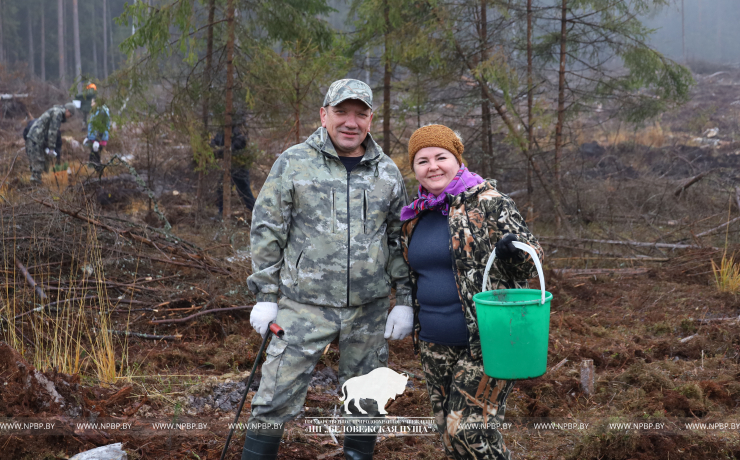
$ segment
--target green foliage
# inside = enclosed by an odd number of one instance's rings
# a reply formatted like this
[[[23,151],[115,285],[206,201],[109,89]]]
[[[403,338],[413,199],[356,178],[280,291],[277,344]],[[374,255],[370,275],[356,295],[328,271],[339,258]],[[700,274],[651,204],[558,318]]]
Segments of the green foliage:
[[[193,158],[196,165],[195,171],[200,172],[206,172],[211,169],[214,169],[217,165],[213,150],[210,146],[210,139],[206,136],[203,135],[203,131],[196,125],[196,121],[192,119],[186,119],[189,126],[187,132],[189,135],[189,140],[190,146],[193,152]]]
[[[704,396],[703,392],[701,388],[696,382],[690,382],[685,384],[678,387],[677,391],[689,399],[693,399],[701,401]]]
[[[208,24],[208,1],[175,0],[155,7],[140,1],[128,5],[120,22],[135,26],[135,33],[121,45],[129,56],[131,66],[117,76],[117,101],[143,108],[149,113],[163,110],[151,103],[152,84],[161,85],[173,96],[166,109],[174,127],[188,136],[198,171],[205,171],[217,164],[209,143],[209,133],[203,132],[203,99],[208,96],[207,118],[209,126],[223,127],[224,97],[218,97],[225,89],[225,54],[226,36],[225,1],[216,0],[214,24]],[[248,112],[257,112],[262,116],[284,126],[288,112],[295,113],[318,93],[318,85],[324,83],[325,79],[346,73],[348,60],[340,54],[345,47],[321,17],[335,11],[322,0],[264,0],[241,5],[235,19],[235,49],[233,61],[237,76],[233,90],[236,114],[243,124]],[[207,43],[206,35],[209,28],[213,31],[212,67],[205,82]]]
[[[319,86],[342,76],[349,70],[350,61],[344,54],[345,44],[337,37],[333,37],[332,43],[324,44],[309,39],[285,42],[279,51],[266,44],[258,43],[248,49],[249,53],[260,57],[243,64],[243,74],[246,78],[244,82],[250,91],[245,95],[251,109],[275,120],[285,119],[287,113],[291,113],[296,123],[295,115],[299,117],[308,102],[313,102],[311,109],[315,110],[321,103],[322,95]]]
[[[624,115],[628,121],[637,122],[656,116],[673,106],[687,102],[691,88],[695,83],[688,69],[666,58],[656,51],[645,47],[634,47],[620,55],[629,73],[626,77],[620,77],[613,79],[610,85],[606,82],[601,85],[598,92],[610,95],[618,94],[619,89],[628,93],[625,98]]]
[[[616,111],[619,116],[630,122],[644,121],[688,100],[690,90],[694,82],[689,71],[651,48],[646,43],[653,31],[643,25],[639,18],[668,3],[664,0],[568,0],[567,7],[565,74],[565,117],[570,119],[600,103]],[[469,104],[480,103],[480,81],[484,82],[512,120],[526,120],[524,102],[527,90],[527,71],[526,10],[521,3],[491,2],[487,8],[486,36],[484,44],[480,19],[480,2],[475,0],[450,1],[428,0],[421,9],[429,12],[428,17],[420,23],[423,46],[418,50],[432,69],[435,63],[443,63],[447,70],[458,74],[457,79],[475,78],[477,85],[467,85]],[[533,123],[554,133],[554,125],[551,121],[555,113],[561,46],[562,0],[533,0],[533,37],[532,44],[537,117]],[[509,128],[509,138],[521,146],[526,145],[515,121]],[[546,103],[543,96],[552,98]]]
[[[284,42],[295,43],[308,41],[313,43],[321,50],[325,50],[334,43],[334,33],[319,16],[327,14],[336,10],[326,5],[326,0],[268,0],[261,2],[255,3],[253,26],[258,26],[264,29],[267,42],[276,43]]]
[[[118,19],[119,23],[137,26],[137,31],[121,43],[121,49],[128,54],[135,52],[138,48],[146,48],[151,57],[155,58],[164,53],[171,54],[176,51],[183,55],[186,62],[192,65],[195,58],[195,39],[192,34],[197,26],[197,20],[194,14],[193,4],[188,0],[176,0],[175,2],[158,8],[149,6],[146,2],[137,1],[130,5],[126,4],[123,15]],[[174,38],[170,35],[173,27],[179,32],[179,36]],[[170,46],[174,44],[178,46]]]

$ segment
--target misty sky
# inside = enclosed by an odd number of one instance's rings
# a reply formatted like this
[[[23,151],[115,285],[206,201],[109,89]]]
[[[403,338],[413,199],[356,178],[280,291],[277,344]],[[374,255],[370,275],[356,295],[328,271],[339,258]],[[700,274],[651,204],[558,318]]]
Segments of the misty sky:
[[[690,61],[706,61],[729,64],[740,64],[740,0],[683,0],[684,5],[685,37],[686,58]],[[681,8],[682,0],[672,0],[672,5],[664,8],[644,20],[645,24],[657,30],[652,39],[651,44],[666,55],[680,62],[682,58],[682,21]]]

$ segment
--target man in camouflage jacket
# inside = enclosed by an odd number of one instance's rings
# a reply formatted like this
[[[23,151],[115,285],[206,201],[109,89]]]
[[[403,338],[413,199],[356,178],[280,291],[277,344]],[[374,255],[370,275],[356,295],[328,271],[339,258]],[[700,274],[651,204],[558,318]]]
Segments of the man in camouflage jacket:
[[[388,349],[383,327],[393,326],[393,312],[408,305],[411,299],[407,268],[400,247],[400,211],[408,202],[401,173],[393,161],[383,153],[368,132],[372,115],[372,94],[368,85],[356,80],[339,80],[331,85],[321,109],[322,126],[303,143],[291,147],[278,158],[259,194],[253,212],[251,238],[253,274],[248,278],[248,287],[258,298],[249,321],[263,336],[273,320],[285,330],[284,338],[273,337],[268,349],[259,389],[252,401],[252,409],[242,459],[276,459],[284,422],[296,417],[302,410],[312,372],[327,345],[339,336],[339,387],[348,379],[387,365]],[[372,459],[375,437],[349,436],[344,441],[346,459]],[[396,308],[388,315],[390,287],[396,287]],[[372,413],[378,408],[362,407]]]
[[[542,261],[543,252],[535,237],[530,233],[513,200],[496,189],[496,181],[490,179],[450,199],[448,220],[450,235],[450,250],[453,260],[453,270],[468,332],[468,348],[443,346],[418,340],[421,327],[418,317],[421,306],[416,298],[418,274],[410,269],[414,315],[414,347],[416,352],[420,351],[436,425],[441,434],[447,457],[453,459],[499,460],[511,458],[500,433],[494,429],[485,430],[465,429],[470,426],[492,426],[503,422],[506,399],[514,386],[514,381],[497,380],[483,374],[481,342],[473,296],[481,291],[485,266],[496,242],[500,241],[504,235],[511,234],[519,241],[533,247]],[[528,279],[536,272],[533,260],[526,252],[520,251],[521,259],[496,258],[490,270],[487,290],[528,288]],[[404,257],[408,262],[408,247],[421,214],[403,223],[401,239]],[[450,377],[455,391],[447,387]],[[451,368],[454,376],[448,375]]]
[[[73,103],[69,103],[64,106],[56,105],[44,112],[33,124],[27,133],[25,145],[31,171],[31,181],[34,183],[40,183],[42,173],[48,170],[48,157],[56,157],[60,152],[55,151],[57,138],[61,123],[66,122],[75,113],[75,107]]]

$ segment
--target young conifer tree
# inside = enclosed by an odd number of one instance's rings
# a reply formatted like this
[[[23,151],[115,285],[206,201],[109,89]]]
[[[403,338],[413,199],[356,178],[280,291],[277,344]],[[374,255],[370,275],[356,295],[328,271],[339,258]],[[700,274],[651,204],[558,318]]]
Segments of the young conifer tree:
[[[539,118],[540,128],[550,131],[558,152],[563,150],[567,121],[599,102],[612,106],[615,115],[634,122],[647,119],[687,100],[693,80],[688,70],[662,55],[646,44],[651,32],[638,18],[666,2],[661,0],[524,0],[517,2],[488,1],[485,29],[482,23],[482,4],[480,0],[443,0],[424,2],[428,15],[424,25],[429,63],[445,62],[448,69],[459,72],[458,78],[475,83],[467,86],[472,98],[483,97],[489,101],[511,142],[531,166],[540,186],[551,202],[558,222],[567,226],[559,182],[560,154],[556,155],[549,167],[554,173],[554,181],[550,180],[536,158],[537,142],[528,135],[529,129],[520,129],[531,122],[526,98],[535,88],[540,100],[553,98],[542,106],[545,114]]]
[[[243,106],[251,104],[249,78],[236,78],[235,73],[250,75],[252,67],[258,67],[277,50],[290,50],[294,43],[325,43],[332,34],[320,16],[332,11],[323,0],[307,0],[299,2],[283,0],[253,2],[236,11],[236,4],[229,1],[214,0],[204,5],[195,0],[178,0],[164,5],[150,6],[140,1],[126,7],[122,21],[138,25],[135,32],[123,42],[122,48],[129,56],[130,66],[119,75],[119,98],[129,100],[132,90],[143,96],[149,82],[166,78],[171,81],[172,101],[169,112],[180,118],[183,123],[178,123],[190,137],[200,178],[198,189],[202,192],[202,173],[214,165],[213,155],[208,146],[208,126],[219,125],[224,129],[224,159],[221,164],[224,181],[224,221],[227,222],[230,212],[230,153],[232,122],[238,102]],[[224,98],[211,97],[222,93]],[[200,114],[197,120],[192,114]]]

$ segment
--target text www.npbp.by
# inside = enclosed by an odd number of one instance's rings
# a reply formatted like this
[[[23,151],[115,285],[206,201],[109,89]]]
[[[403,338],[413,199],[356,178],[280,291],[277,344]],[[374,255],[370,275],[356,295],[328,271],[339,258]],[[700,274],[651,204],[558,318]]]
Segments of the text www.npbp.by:
[[[561,423],[534,423],[534,429],[541,430],[572,430],[576,429],[579,430],[583,430],[588,429],[589,423],[579,423],[575,422]]]
[[[609,426],[610,429],[621,430],[643,430],[662,429],[666,427],[664,423],[638,422],[626,422],[624,423],[610,423]]]
[[[91,429],[92,430],[122,430],[131,429],[132,423],[120,423],[109,422],[105,423],[76,423],[76,429],[81,430]]]
[[[207,429],[207,423],[195,423],[191,422],[175,423],[163,423],[153,423],[152,425],[153,429],[158,430],[202,430]]]
[[[0,430],[24,430],[33,429],[37,430],[41,429],[48,430],[53,429],[56,423],[40,423],[42,422],[24,423],[14,422],[12,423],[0,423]]]

